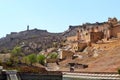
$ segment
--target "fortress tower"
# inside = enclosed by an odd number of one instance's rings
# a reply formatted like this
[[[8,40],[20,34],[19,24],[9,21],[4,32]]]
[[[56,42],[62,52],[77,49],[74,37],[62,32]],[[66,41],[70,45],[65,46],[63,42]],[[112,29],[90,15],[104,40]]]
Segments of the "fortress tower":
[[[27,31],[29,31],[29,25],[27,25]]]

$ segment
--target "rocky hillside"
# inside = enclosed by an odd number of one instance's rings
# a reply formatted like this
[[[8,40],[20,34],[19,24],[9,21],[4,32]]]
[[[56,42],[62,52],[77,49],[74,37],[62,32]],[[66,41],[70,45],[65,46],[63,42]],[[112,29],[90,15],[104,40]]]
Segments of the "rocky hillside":
[[[86,64],[88,65],[88,68],[82,69],[83,68],[78,69],[80,68],[75,68],[75,71],[91,72],[117,72],[118,70],[119,68],[120,70],[120,63],[119,65],[120,61],[120,39],[115,39],[117,40],[112,40],[112,42],[110,42],[103,44],[96,44],[92,46],[95,46],[90,48],[92,49],[90,49],[91,51],[87,50],[84,52],[79,53],[78,52],[79,56],[83,56],[81,57],[79,57],[75,59],[67,59],[63,61],[60,62],[60,70],[67,71],[69,71],[68,63],[75,62],[73,63]]]
[[[0,39],[0,52],[7,52],[5,51],[13,49],[16,46],[22,46],[24,50],[31,52],[33,52],[38,51],[38,52],[44,49],[46,49],[57,45],[58,46],[60,45],[61,41],[65,40],[66,38],[66,37],[75,35],[77,31],[77,28],[82,26],[69,26],[69,29],[62,33],[51,33],[46,31],[48,30],[41,30],[37,29],[29,30],[18,32],[11,32],[11,33],[6,35],[6,37]]]
[[[0,39],[0,52],[5,52],[6,50],[10,50],[14,48],[16,46],[22,46],[24,50],[29,50],[31,53],[31,51],[34,52],[38,51],[38,52],[42,50],[42,49],[46,49],[54,46],[54,44],[58,44],[58,46],[62,39],[61,33],[50,33],[45,30],[32,29],[34,30],[29,30],[23,31],[16,33],[18,32],[13,32],[10,34],[6,35],[6,37]]]
[[[78,27],[83,27],[81,26],[69,26],[69,29],[62,33],[62,36],[65,37],[72,36],[76,35],[76,33],[78,29]]]

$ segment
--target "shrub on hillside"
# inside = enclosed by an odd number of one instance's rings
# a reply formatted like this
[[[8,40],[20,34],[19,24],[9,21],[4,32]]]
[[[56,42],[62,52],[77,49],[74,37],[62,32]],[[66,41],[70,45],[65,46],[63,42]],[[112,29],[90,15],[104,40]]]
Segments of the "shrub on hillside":
[[[50,52],[47,56],[47,58],[53,59],[57,59],[58,58],[58,54],[55,52],[51,53]]]
[[[32,53],[34,54],[31,54],[27,56],[30,63],[30,65],[31,65],[36,62],[37,62],[37,58],[36,54]]]
[[[37,57],[37,62],[43,65],[45,65],[45,61],[46,59],[45,55],[39,54]]]
[[[6,60],[6,66],[11,66],[9,67],[13,66],[13,65],[12,61],[8,60],[7,62]]]
[[[118,73],[120,76],[120,69],[118,69]]]

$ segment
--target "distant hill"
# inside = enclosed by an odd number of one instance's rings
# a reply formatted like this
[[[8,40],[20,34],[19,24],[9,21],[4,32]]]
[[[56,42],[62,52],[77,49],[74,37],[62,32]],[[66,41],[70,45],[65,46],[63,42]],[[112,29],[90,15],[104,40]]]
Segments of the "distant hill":
[[[62,38],[61,33],[52,33],[46,31],[46,30],[32,29],[34,30],[29,30],[23,31],[16,33],[18,32],[11,32],[11,34],[7,34],[6,37],[0,39],[0,52],[5,52],[6,50],[10,50],[14,48],[16,46],[21,46],[26,50],[31,50],[30,53],[31,51],[34,52],[38,51],[38,52],[42,50],[42,49],[46,49],[52,47],[55,42],[57,44],[61,42]]]
[[[54,45],[59,46],[60,44],[60,43],[66,39],[66,37],[75,35],[77,31],[77,26],[70,26],[69,29],[64,32],[60,33],[51,33],[46,31],[48,30],[41,30],[37,29],[27,30],[19,32],[11,32],[11,33],[6,35],[6,37],[1,38],[0,41],[0,52],[6,52],[7,50],[11,50],[16,46],[22,46],[24,50],[25,51],[30,53],[33,52],[41,52],[39,51],[44,50],[51,47],[56,46]]]

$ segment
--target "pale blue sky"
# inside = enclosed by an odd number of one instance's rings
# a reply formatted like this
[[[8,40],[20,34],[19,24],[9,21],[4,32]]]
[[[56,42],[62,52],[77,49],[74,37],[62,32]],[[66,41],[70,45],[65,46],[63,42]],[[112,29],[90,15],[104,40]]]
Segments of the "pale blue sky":
[[[30,29],[34,29],[35,28],[48,30],[50,32],[62,32],[66,30],[67,30],[69,25],[79,25],[83,23],[90,22],[92,23],[97,22],[102,22],[107,21],[107,18],[110,17],[117,17],[120,21],[120,0],[0,0],[0,37],[3,37],[11,32],[17,32],[25,30],[27,25],[30,25]]]

